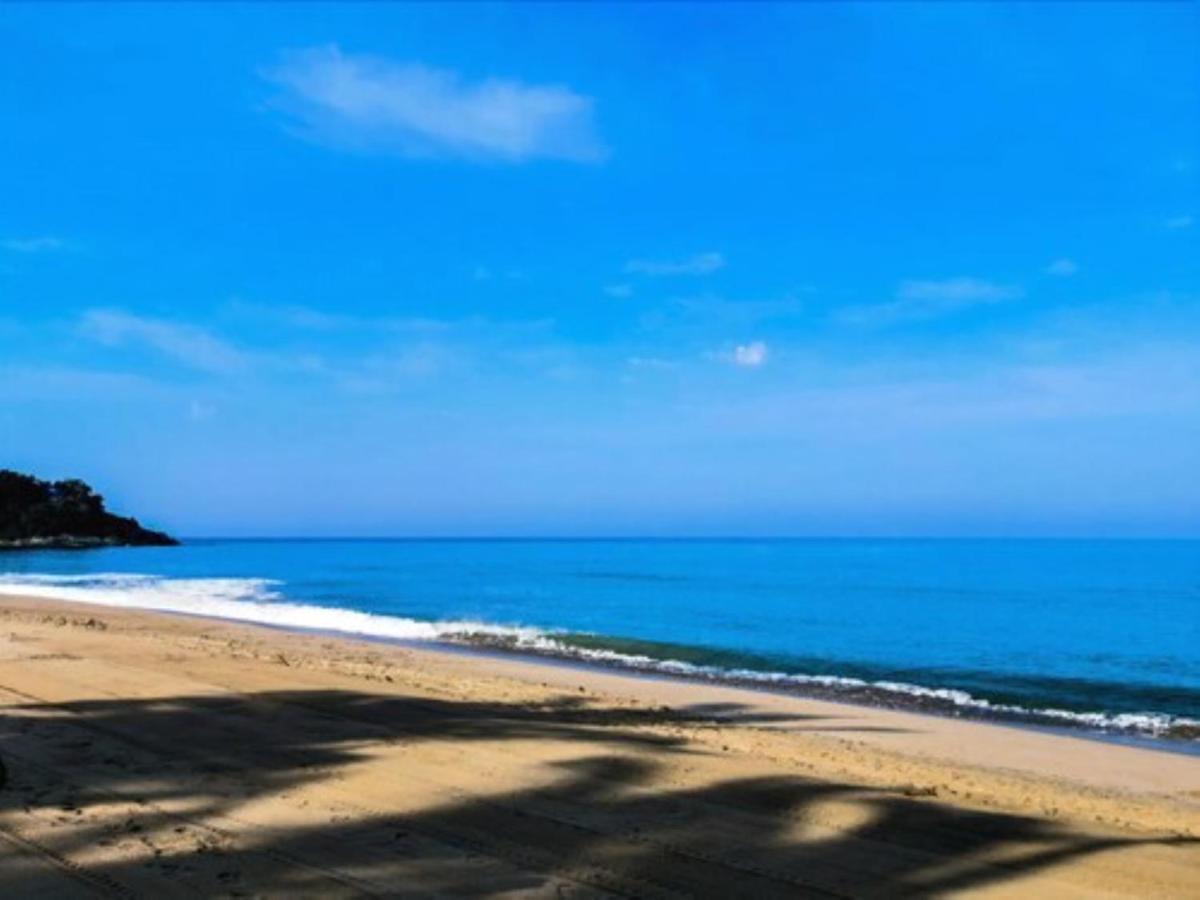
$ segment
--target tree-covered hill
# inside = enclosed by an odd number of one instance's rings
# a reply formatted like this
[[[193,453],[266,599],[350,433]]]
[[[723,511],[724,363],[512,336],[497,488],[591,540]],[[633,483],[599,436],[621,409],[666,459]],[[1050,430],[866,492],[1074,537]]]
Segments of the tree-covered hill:
[[[136,519],[114,515],[105,510],[103,498],[82,481],[75,479],[50,482],[10,470],[0,470],[0,548],[53,547],[82,547],[128,545],[175,545],[177,541],[164,533],[143,528]]]

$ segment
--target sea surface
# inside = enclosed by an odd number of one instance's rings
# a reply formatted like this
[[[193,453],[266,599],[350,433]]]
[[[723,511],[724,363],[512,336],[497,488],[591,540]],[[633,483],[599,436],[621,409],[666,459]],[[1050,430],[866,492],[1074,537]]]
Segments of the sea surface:
[[[182,547],[0,553],[0,591],[402,640],[480,646],[871,703],[1179,741],[1200,747],[1200,541],[1004,540],[242,540],[188,540]]]

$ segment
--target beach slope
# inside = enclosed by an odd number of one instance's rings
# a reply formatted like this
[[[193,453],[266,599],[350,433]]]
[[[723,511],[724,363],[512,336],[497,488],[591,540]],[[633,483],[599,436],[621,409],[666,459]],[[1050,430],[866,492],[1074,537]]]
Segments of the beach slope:
[[[1200,759],[1012,728],[528,662],[399,647],[157,614],[4,596],[0,602],[0,753],[8,774],[0,795],[0,897],[193,896],[817,897],[966,895],[1023,897],[1200,896]]]

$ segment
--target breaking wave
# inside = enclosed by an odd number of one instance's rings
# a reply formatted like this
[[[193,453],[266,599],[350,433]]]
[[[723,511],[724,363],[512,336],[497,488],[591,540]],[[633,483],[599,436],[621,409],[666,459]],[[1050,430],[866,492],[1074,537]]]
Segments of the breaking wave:
[[[565,631],[464,620],[431,621],[336,607],[290,602],[280,591],[281,582],[256,578],[164,578],[152,575],[112,573],[63,575],[0,573],[0,594],[40,597],[123,608],[161,611],[281,627],[404,641],[442,642],[584,662],[647,673],[766,688],[879,705],[1040,724],[1073,726],[1110,732],[1200,741],[1200,720],[1156,712],[1119,713],[1024,706],[987,700],[960,689],[831,675],[795,673],[693,663],[630,649],[648,644],[614,638],[608,642],[621,648],[606,647],[604,636],[573,634]]]

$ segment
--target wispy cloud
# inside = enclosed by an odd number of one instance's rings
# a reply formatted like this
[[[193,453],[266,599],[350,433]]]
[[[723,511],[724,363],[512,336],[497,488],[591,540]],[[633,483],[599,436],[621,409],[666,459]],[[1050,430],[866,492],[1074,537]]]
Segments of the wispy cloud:
[[[1195,217],[1189,214],[1177,215],[1166,220],[1165,225],[1168,229],[1175,230],[1186,229],[1192,227],[1195,223]]]
[[[608,296],[620,299],[630,298],[634,293],[632,285],[624,283],[605,286],[603,290]]]
[[[1195,410],[1200,399],[1200,356],[1196,342],[1181,341],[1117,348],[1111,353],[1076,359],[1065,358],[1037,363],[1015,359],[992,359],[987,366],[956,371],[952,375],[912,372],[902,375],[884,370],[845,370],[837,381],[818,386],[788,386],[752,399],[721,400],[725,416],[761,433],[791,433],[795,422],[827,421],[844,431],[867,428],[876,439],[882,431],[924,433],[929,426],[948,427],[958,424],[1114,419],[1136,415],[1186,415]]]
[[[235,298],[224,305],[222,315],[271,323],[272,326],[315,332],[328,332],[363,327],[364,321],[361,317],[295,304],[276,304],[252,302]]]
[[[678,368],[678,363],[661,357],[636,355],[630,357],[625,361],[631,369],[654,370],[669,370]]]
[[[853,307],[842,310],[836,315],[838,319],[849,324],[870,325],[887,325],[895,322],[931,319],[979,306],[998,303],[1022,297],[1023,292],[1018,286],[1000,284],[970,277],[957,277],[943,280],[909,280],[901,283],[893,300],[887,302]]]
[[[627,273],[654,276],[664,276],[687,275],[694,276],[710,274],[724,267],[726,262],[722,254],[717,252],[703,252],[682,260],[632,260],[625,265],[624,269]]]
[[[1054,276],[1063,277],[1068,277],[1075,274],[1080,270],[1077,264],[1074,260],[1067,258],[1060,258],[1055,260],[1047,266],[1046,273]]]
[[[414,157],[448,157],[516,163],[541,158],[588,162],[602,160],[606,152],[595,133],[592,99],[561,85],[537,85],[498,77],[471,82],[452,71],[433,68],[417,63],[342,52],[337,46],[290,52],[281,64],[264,72],[265,77],[285,90],[278,105],[293,117],[302,136],[339,146],[396,153]]]
[[[277,333],[283,327],[307,339],[303,349],[289,339],[283,346],[251,347],[234,344],[199,324],[147,317],[116,309],[93,309],[81,316],[76,331],[88,339],[110,347],[145,348],[184,366],[214,375],[314,377],[355,390],[374,390],[467,369],[476,334],[507,333],[502,325],[491,329],[473,320],[454,322],[424,319],[376,319],[342,316],[304,307],[256,305],[239,301],[225,307],[230,312],[272,323]],[[326,339],[335,333],[339,342],[352,333],[374,339],[374,346],[355,343],[355,352],[330,354]],[[314,338],[317,342],[316,353],[306,349]]]
[[[26,254],[32,254],[59,251],[67,249],[67,243],[59,238],[47,236],[40,236],[36,237],[11,238],[0,241],[0,247],[10,252]]]
[[[311,306],[250,302],[238,299],[226,303],[222,309],[223,315],[234,319],[269,325],[274,329],[287,329],[299,332],[343,332],[357,332],[359,337],[436,336],[458,339],[496,339],[509,336],[543,335],[553,326],[553,319],[523,319],[501,320],[475,315],[454,319],[445,319],[417,316],[380,316],[347,314]]]
[[[139,316],[116,310],[97,309],[86,312],[79,323],[79,331],[87,338],[108,346],[145,346],[190,367],[213,373],[227,373],[243,369],[248,363],[248,355],[198,326]]]
[[[388,352],[369,357],[357,368],[343,373],[340,380],[343,387],[360,392],[384,392],[415,380],[429,379],[455,369],[462,369],[469,365],[470,359],[460,351],[446,344],[430,340],[423,340],[408,345],[395,347]]]
[[[945,280],[911,280],[902,282],[897,293],[898,299],[913,302],[943,304],[955,307],[995,302],[1017,298],[1021,293],[1018,288],[969,277],[959,277]]]

